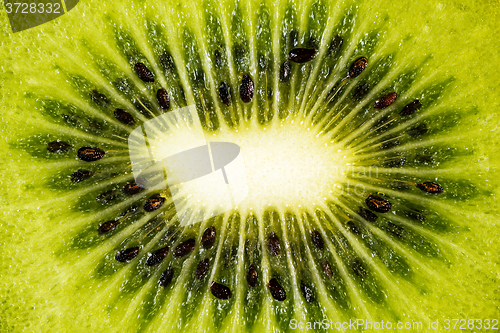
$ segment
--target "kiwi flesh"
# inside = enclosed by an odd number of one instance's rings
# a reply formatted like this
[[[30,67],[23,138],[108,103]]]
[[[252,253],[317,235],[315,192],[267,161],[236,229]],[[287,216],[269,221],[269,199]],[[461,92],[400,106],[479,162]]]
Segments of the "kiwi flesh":
[[[380,1],[291,1],[271,2],[193,1],[189,3],[126,1],[119,5],[93,1],[83,2],[55,21],[15,34],[10,33],[5,12],[1,12],[0,50],[3,74],[0,80],[2,187],[1,233],[0,328],[1,332],[59,332],[295,331],[294,324],[303,323],[303,329],[327,318],[328,325],[356,319],[373,322],[421,322],[425,330],[431,322],[450,320],[498,320],[499,297],[498,148],[499,73],[490,67],[500,59],[492,36],[498,36],[499,8],[482,1],[464,3],[419,1],[391,3]],[[133,129],[151,119],[188,105],[194,106],[206,135],[214,142],[232,142],[241,146],[249,189],[246,199],[228,212],[212,211],[210,194],[200,206],[184,198],[182,212],[174,202],[178,193],[143,187],[133,176],[127,139]],[[202,222],[182,226],[178,223],[181,212]],[[316,324],[315,331],[329,331],[335,328]]]

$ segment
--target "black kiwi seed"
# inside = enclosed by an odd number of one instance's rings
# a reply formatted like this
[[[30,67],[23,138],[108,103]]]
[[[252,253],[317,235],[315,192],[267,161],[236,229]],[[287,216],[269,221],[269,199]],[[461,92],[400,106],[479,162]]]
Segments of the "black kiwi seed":
[[[386,108],[396,101],[397,97],[397,93],[393,92],[387,94],[375,101],[373,107],[377,109],[382,109]]]
[[[332,40],[329,46],[329,53],[335,55],[339,52],[343,44],[343,39],[341,36],[337,35],[332,39]]]
[[[390,211],[391,207],[391,203],[387,200],[378,196],[370,195],[365,201],[369,209],[376,212],[383,213]]]
[[[228,287],[221,284],[217,283],[214,281],[212,281],[210,287],[212,293],[216,298],[224,300],[230,299],[232,297],[232,293],[230,289]]]
[[[226,82],[222,81],[219,86],[219,96],[223,104],[227,106],[230,106],[232,103],[229,85]]]
[[[200,261],[197,267],[195,274],[196,279],[201,280],[205,277],[208,272],[209,268],[209,259],[207,258]]]
[[[258,279],[258,273],[254,265],[252,263],[248,268],[246,277],[248,285],[251,287],[255,287],[257,285]]]
[[[115,257],[116,260],[120,262],[127,262],[135,258],[139,253],[139,247],[133,247],[118,252]]]
[[[157,95],[156,93],[157,101],[158,103],[161,108],[167,110],[170,108],[170,100],[168,92],[164,88],[157,90]]]
[[[357,276],[363,280],[367,273],[366,269],[363,264],[359,259],[354,259],[351,263],[351,267],[353,271]]]
[[[151,212],[154,211],[158,209],[162,206],[166,199],[160,196],[155,196],[150,198],[145,202],[144,206],[144,210],[147,212]]]
[[[333,275],[333,271],[331,266],[329,262],[325,260],[324,260],[321,264],[323,272],[327,278],[331,278]]]
[[[439,184],[432,182],[423,182],[425,183],[416,184],[417,187],[421,190],[425,192],[435,194],[439,194],[443,192],[444,190]]]
[[[166,287],[170,284],[172,280],[174,275],[174,271],[173,269],[169,267],[163,272],[159,280],[159,285],[162,287]]]
[[[134,70],[139,78],[143,81],[149,83],[154,82],[154,78],[153,74],[146,66],[146,65],[140,62],[139,62],[134,65]]]
[[[113,191],[111,190],[110,190],[100,194],[100,195],[96,197],[96,201],[99,202],[106,204],[106,203],[110,202],[116,198],[116,197]]]
[[[72,146],[66,142],[62,141],[54,141],[47,144],[47,151],[51,152],[52,153],[59,153],[68,151]]]
[[[115,118],[121,122],[122,123],[127,125],[131,125],[135,124],[135,121],[131,114],[122,109],[117,108],[116,110],[115,108],[114,114]]]
[[[179,258],[184,256],[188,254],[195,249],[195,240],[196,239],[192,238],[185,241],[177,246],[174,252],[174,257]]]
[[[291,74],[291,64],[289,61],[285,61],[281,66],[280,71],[280,81],[284,83],[285,83],[289,82]]]
[[[77,154],[78,158],[83,161],[90,162],[96,161],[102,159],[100,158],[104,157],[105,153],[102,149],[95,147],[82,147],[78,150]]]
[[[360,57],[352,64],[348,72],[347,78],[354,78],[360,75],[365,69],[367,65],[367,58],[363,57]]]
[[[377,220],[378,216],[369,210],[368,210],[364,208],[360,208],[358,211],[358,214],[367,221],[370,222],[374,222]]]
[[[406,235],[406,233],[405,229],[397,225],[392,222],[388,222],[386,229],[388,231],[394,235],[399,238],[404,238]]]
[[[424,123],[422,124],[421,124],[408,130],[408,135],[412,137],[414,137],[422,135],[426,133],[427,133],[428,129],[426,124]]]
[[[135,182],[130,182],[132,183],[127,183],[123,188],[123,192],[128,195],[133,195],[141,192],[144,188],[137,183]]]
[[[78,183],[91,177],[93,174],[92,172],[87,170],[79,169],[71,174],[71,181],[75,183]]]
[[[106,96],[102,94],[96,90],[92,90],[89,94],[92,101],[101,106],[104,106],[110,103]]]
[[[204,249],[209,249],[214,245],[216,236],[216,230],[214,226],[210,226],[212,227],[207,228],[204,233],[202,237],[202,245]]]
[[[312,242],[315,246],[317,249],[322,250],[324,249],[324,241],[322,236],[319,231],[315,230],[311,232],[311,238]]]
[[[274,256],[276,256],[280,254],[281,247],[280,242],[278,237],[273,230],[269,235],[268,240],[268,248],[270,253]]]
[[[314,293],[312,289],[309,285],[302,281],[301,282],[300,287],[306,302],[311,303],[315,301],[315,297]]]
[[[357,225],[352,221],[350,220],[346,222],[346,228],[356,235],[360,235],[361,234],[361,230],[358,225]]]
[[[116,228],[120,223],[120,221],[110,220],[100,225],[98,229],[97,230],[99,235],[103,235],[108,233]]]
[[[316,49],[310,48],[295,48],[290,51],[288,56],[288,60],[297,63],[303,63],[308,62],[312,60],[316,57],[317,51]]]
[[[240,97],[243,102],[246,103],[250,102],[252,100],[254,92],[254,83],[252,79],[249,75],[250,74],[244,74],[242,78],[241,84],[240,87]]]
[[[151,253],[147,259],[145,264],[148,266],[153,266],[159,264],[167,255],[170,247],[166,246],[162,248],[155,251]]]
[[[286,293],[284,289],[276,278],[274,278],[269,281],[268,287],[270,291],[273,298],[278,301],[284,301],[286,298]]]
[[[421,102],[417,99],[408,104],[400,111],[400,115],[403,116],[407,116],[412,114],[416,111],[422,106]]]

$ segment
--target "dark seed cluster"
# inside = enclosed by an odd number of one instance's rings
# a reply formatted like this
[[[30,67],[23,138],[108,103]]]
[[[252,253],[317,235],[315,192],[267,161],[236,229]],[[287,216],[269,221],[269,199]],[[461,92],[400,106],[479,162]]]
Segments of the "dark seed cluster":
[[[83,147],[78,150],[77,155],[80,160],[88,162],[91,162],[99,160],[104,157],[105,153],[102,149],[95,147]]]
[[[387,200],[378,196],[370,195],[365,201],[369,209],[380,213],[385,213],[391,210],[391,203]]]
[[[315,230],[311,232],[311,240],[314,245],[317,249],[322,250],[324,249],[324,241],[322,236],[320,232],[316,230]]]
[[[214,296],[219,299],[226,300],[230,299],[232,297],[232,293],[230,289],[226,286],[218,283],[214,281],[212,281],[210,287],[211,291],[213,295]]]
[[[117,120],[126,125],[131,125],[135,124],[135,121],[131,114],[122,109],[117,108],[114,112],[114,115]]]
[[[392,92],[385,95],[379,99],[375,101],[373,107],[377,109],[385,109],[396,101],[397,95],[395,92]]]
[[[202,244],[203,248],[208,250],[209,249],[214,245],[216,237],[216,230],[214,226],[210,226],[212,227],[207,228],[204,233],[202,237]]]
[[[163,88],[158,90],[156,95],[158,104],[162,109],[167,110],[170,108],[170,98],[168,93],[165,88],[164,90]]]
[[[154,211],[158,209],[162,206],[165,201],[165,198],[160,196],[155,196],[150,198],[145,202],[144,207],[144,209],[146,212],[150,212]]]
[[[199,280],[201,280],[205,277],[208,272],[209,268],[209,259],[207,258],[202,260],[201,260],[198,265],[195,274],[195,278]]]
[[[310,48],[294,48],[289,52],[288,59],[289,61],[297,63],[304,63],[308,62],[312,60],[316,57],[317,51],[317,50]]]
[[[137,183],[135,182],[130,182],[132,183],[127,183],[123,188],[123,192],[128,195],[132,195],[140,193],[144,188]]]
[[[359,58],[351,65],[351,66],[348,72],[347,78],[354,78],[360,75],[365,69],[368,63],[367,58],[363,57]]]
[[[133,248],[128,248],[117,253],[115,257],[116,260],[120,262],[126,262],[130,261],[136,257],[139,253],[139,247],[131,247]]]
[[[151,266],[153,266],[159,264],[167,255],[169,251],[169,247],[165,245],[165,247],[159,249],[155,251],[150,254],[146,261],[146,265]]]
[[[438,184],[433,182],[426,182],[415,185],[424,192],[435,194],[439,194],[443,192],[444,191],[442,187]]]
[[[152,72],[147,68],[145,64],[139,62],[134,65],[134,70],[138,77],[143,81],[149,83],[154,82],[154,76]]]
[[[196,239],[192,238],[183,242],[177,246],[174,252],[174,257],[179,258],[183,257],[187,255],[194,250],[195,246],[195,240]]]
[[[258,273],[254,265],[252,263],[248,268],[246,277],[248,285],[251,287],[255,287],[257,285],[258,281]]]
[[[241,100],[245,103],[249,103],[252,100],[254,92],[254,83],[252,79],[249,74],[244,74],[242,78],[241,84],[240,87],[240,96]]]
[[[268,248],[270,253],[274,256],[278,256],[280,253],[281,247],[279,239],[275,232],[274,231],[270,233],[268,239]]]
[[[100,225],[97,231],[99,235],[103,235],[108,233],[114,230],[120,223],[120,221],[112,220],[110,220]]]
[[[269,282],[268,284],[268,288],[273,298],[278,301],[283,301],[287,298],[286,292],[280,283],[276,278],[272,278]]]

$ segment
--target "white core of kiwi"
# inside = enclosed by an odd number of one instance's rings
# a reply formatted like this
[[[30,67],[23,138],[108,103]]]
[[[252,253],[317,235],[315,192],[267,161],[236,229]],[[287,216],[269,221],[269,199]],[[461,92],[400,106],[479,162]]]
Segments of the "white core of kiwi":
[[[293,207],[301,209],[312,209],[323,206],[328,199],[339,195],[346,180],[347,169],[350,164],[349,154],[326,136],[317,135],[319,131],[298,117],[291,118],[264,126],[252,122],[233,130],[219,131],[204,134],[208,142],[228,142],[238,144],[244,165],[243,176],[246,189],[244,199],[237,202],[225,202],[217,195],[215,183],[209,181],[204,183],[198,181],[186,182],[171,190],[175,201],[182,200],[182,205],[176,207],[179,213],[199,211],[201,206],[205,211],[205,217],[214,216],[230,207],[244,213],[261,213],[272,207]],[[194,126],[188,126],[181,122],[166,129],[158,125],[153,139],[148,141],[149,149],[156,151],[167,151],[169,146],[175,145],[176,151],[187,151],[195,146],[196,136]],[[168,154],[159,152],[152,155],[163,156]],[[140,154],[148,157],[149,153],[145,151]],[[227,186],[240,186],[238,182]],[[169,179],[168,170],[165,177]],[[186,164],[186,168],[192,167]]]

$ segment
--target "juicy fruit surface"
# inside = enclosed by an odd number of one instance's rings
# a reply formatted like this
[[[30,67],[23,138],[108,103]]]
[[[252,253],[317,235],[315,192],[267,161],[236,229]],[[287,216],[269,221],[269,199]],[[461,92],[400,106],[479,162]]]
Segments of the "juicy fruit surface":
[[[498,117],[494,112],[499,106],[498,73],[490,67],[500,59],[491,37],[497,34],[498,9],[494,3],[411,2],[388,6],[385,2],[367,1],[360,4],[302,1],[271,4],[257,2],[147,3],[128,1],[119,7],[88,1],[52,23],[14,35],[2,32],[0,95],[2,142],[1,242],[2,264],[0,323],[2,331],[236,331],[290,330],[289,321],[346,321],[353,319],[427,322],[449,318],[491,318],[498,313],[499,246],[498,241]],[[121,189],[132,181],[125,137],[132,127],[128,117],[114,109],[126,110],[139,123],[169,108],[156,105],[156,91],[162,87],[170,93],[170,109],[196,104],[205,131],[217,141],[236,141],[245,153],[250,195],[236,210],[183,229],[172,223],[169,196],[161,201],[155,193],[128,185],[132,198]],[[288,59],[291,45],[319,50],[309,62],[291,64],[290,78],[280,81],[282,63]],[[367,69],[342,84],[352,63],[360,57],[367,57]],[[400,112],[418,97],[423,106],[404,119]],[[242,95],[240,83],[247,72],[254,85],[252,98],[246,83]],[[76,155],[83,146],[105,150],[86,150],[89,162]],[[311,174],[305,159],[327,173]],[[432,193],[432,181],[444,189],[442,193]],[[168,51],[175,63],[174,71],[164,52]],[[388,138],[399,143],[382,149]],[[46,145],[59,139],[71,145],[57,144]],[[330,47],[338,34],[343,41]],[[377,175],[365,172],[371,166]],[[153,72],[147,73],[139,62]]]

